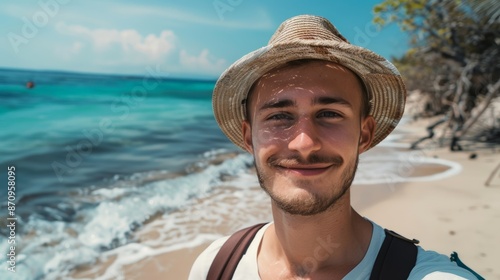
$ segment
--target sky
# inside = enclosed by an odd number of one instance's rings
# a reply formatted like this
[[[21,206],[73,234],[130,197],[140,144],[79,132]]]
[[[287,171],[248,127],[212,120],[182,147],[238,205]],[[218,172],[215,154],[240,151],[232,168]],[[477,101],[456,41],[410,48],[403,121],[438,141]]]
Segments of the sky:
[[[231,64],[244,55],[265,45],[281,22],[295,15],[308,14],[322,16],[330,20],[351,43],[367,48],[389,59],[403,54],[408,49],[407,38],[394,24],[379,30],[373,23],[373,7],[382,0],[369,0],[356,2],[324,0],[311,1],[287,0],[145,0],[141,1],[121,0],[17,0],[19,1],[0,1],[0,68],[30,69],[113,74],[144,75],[153,69],[165,76],[197,78],[216,78]]]

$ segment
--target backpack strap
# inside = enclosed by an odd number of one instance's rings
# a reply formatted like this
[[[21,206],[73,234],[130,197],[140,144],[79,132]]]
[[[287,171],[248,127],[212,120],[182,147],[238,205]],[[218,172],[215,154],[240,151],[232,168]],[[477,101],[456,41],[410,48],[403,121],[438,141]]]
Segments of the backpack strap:
[[[234,233],[223,245],[217,254],[212,263],[207,276],[207,280],[230,280],[232,277],[240,260],[246,251],[256,234],[266,223],[262,223],[246,228]]]
[[[387,279],[407,279],[411,271],[416,263],[418,250],[416,244],[420,243],[417,239],[410,240],[390,230],[385,229],[386,236],[375,261],[370,278],[370,280]]]

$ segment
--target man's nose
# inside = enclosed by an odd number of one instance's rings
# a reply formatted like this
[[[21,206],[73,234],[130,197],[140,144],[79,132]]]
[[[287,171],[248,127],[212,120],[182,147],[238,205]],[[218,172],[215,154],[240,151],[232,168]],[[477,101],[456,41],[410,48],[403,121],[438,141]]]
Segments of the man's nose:
[[[300,153],[304,157],[302,158],[307,158],[311,153],[316,151],[321,148],[321,144],[318,137],[316,130],[314,126],[308,119],[299,121],[296,125],[296,131],[295,135],[291,141],[289,142],[288,147],[290,150],[294,150]]]

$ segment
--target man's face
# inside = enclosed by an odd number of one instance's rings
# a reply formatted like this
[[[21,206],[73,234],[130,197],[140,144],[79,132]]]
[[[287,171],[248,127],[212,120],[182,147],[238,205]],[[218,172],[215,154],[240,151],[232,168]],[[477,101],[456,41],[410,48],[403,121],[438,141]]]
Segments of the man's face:
[[[324,61],[311,61],[304,64],[273,70],[262,77],[253,88],[248,105],[250,120],[243,123],[243,130],[246,149],[254,155],[256,168],[261,186],[271,197],[277,206],[290,214],[303,215],[313,215],[327,210],[346,193],[352,182],[357,167],[358,155],[369,147],[372,139],[375,124],[371,115],[361,120],[362,86],[355,74],[342,66]]]

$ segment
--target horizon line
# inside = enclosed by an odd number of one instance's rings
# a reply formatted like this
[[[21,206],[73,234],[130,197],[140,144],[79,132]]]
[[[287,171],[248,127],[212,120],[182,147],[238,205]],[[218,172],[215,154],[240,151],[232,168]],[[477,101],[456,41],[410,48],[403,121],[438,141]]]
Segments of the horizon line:
[[[71,70],[49,69],[39,69],[17,68],[0,66],[0,71],[7,71],[30,72],[40,72],[51,73],[72,74],[92,76],[112,76],[116,77],[118,76],[122,77],[135,78],[143,78],[147,76],[147,74],[135,74],[117,73],[95,72],[88,72]],[[181,75],[177,76],[171,75],[159,75],[158,78],[165,80],[182,80],[191,81],[212,82],[216,82],[218,78],[214,77],[193,76]]]

